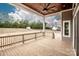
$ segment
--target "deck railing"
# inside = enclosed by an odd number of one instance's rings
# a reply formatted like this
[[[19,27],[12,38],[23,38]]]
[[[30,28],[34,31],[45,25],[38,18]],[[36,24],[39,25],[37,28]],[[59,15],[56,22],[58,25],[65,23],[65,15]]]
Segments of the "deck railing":
[[[24,45],[25,41],[26,41],[34,39],[37,40],[38,37],[45,36],[45,33],[40,31],[40,32],[27,33],[26,32],[14,34],[4,35],[0,35],[0,51],[4,49],[2,48],[8,47],[6,46],[11,46],[15,44],[20,43],[22,42]],[[32,35],[30,36],[27,35]],[[28,37],[29,37],[29,38],[28,39]],[[0,52],[0,54],[1,54],[1,53]]]

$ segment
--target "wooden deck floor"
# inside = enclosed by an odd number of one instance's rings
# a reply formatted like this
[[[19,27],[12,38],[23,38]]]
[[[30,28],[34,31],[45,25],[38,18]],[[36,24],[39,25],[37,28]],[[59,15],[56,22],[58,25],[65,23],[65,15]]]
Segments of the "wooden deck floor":
[[[9,45],[10,48],[8,48],[0,52],[1,53],[3,54],[1,55],[8,56],[73,56],[74,54],[74,52],[72,48],[72,44],[69,42],[62,41],[60,35],[62,35],[57,33],[56,36],[55,40],[54,38],[53,40],[51,34],[46,34],[46,36],[44,37],[37,38],[37,40],[33,39],[34,40],[27,41],[23,44],[21,43],[10,47]]]

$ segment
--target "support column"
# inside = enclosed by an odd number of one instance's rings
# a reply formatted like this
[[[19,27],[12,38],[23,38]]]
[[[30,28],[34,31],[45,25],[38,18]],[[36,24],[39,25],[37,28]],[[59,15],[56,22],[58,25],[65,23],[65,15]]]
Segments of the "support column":
[[[43,34],[45,37],[45,16],[43,16]]]
[[[43,32],[45,32],[45,15],[43,18]]]
[[[77,25],[77,32],[76,30],[77,34],[76,36],[77,38],[77,42],[76,40],[77,48],[77,56],[79,56],[79,10],[77,13],[77,23],[76,21]]]

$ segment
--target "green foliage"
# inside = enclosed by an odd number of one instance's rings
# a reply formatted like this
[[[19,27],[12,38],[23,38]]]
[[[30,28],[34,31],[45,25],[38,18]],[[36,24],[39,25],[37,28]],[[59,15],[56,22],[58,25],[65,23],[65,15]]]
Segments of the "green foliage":
[[[30,24],[28,25],[33,29],[42,29],[43,28],[43,24],[39,21],[40,22],[33,22]]]
[[[12,21],[7,21],[1,22],[0,20],[0,28],[25,28],[30,26],[32,29],[42,29],[43,27],[43,23],[39,21],[38,22],[34,22],[28,23],[30,22],[26,20],[23,20],[19,21],[14,21],[16,22]],[[46,29],[51,29],[48,27],[46,27]],[[46,26],[46,23],[45,24]]]
[[[8,21],[1,22],[0,20],[0,28],[25,28],[29,26],[33,29],[42,29],[42,24],[39,20],[39,22],[35,22],[29,23],[29,21],[25,20],[21,20],[23,21],[17,21],[13,22],[12,20],[12,22]]]
[[[3,24],[0,20],[0,26],[2,29],[3,25]]]

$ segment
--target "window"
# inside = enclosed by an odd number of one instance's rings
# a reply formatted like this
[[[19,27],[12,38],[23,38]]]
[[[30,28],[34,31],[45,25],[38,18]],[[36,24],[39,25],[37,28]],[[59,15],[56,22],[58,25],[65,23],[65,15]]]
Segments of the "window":
[[[63,36],[66,37],[70,37],[70,20],[66,20],[68,21],[63,21]]]

